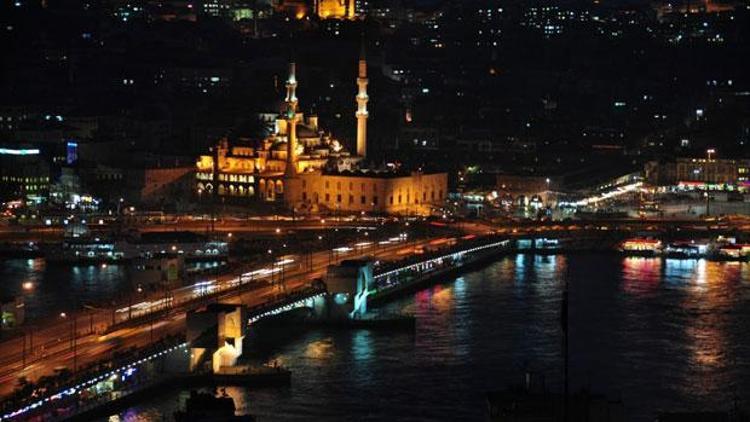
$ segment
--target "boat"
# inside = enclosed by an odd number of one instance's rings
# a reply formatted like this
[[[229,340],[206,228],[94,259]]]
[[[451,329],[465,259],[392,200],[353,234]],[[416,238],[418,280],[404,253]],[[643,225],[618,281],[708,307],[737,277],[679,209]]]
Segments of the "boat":
[[[707,241],[699,241],[692,240],[688,241],[674,241],[669,243],[663,251],[666,258],[677,259],[697,259],[705,257],[707,253],[709,244]]]
[[[212,240],[207,236],[190,232],[152,232],[120,238],[115,238],[106,235],[94,236],[85,227],[81,229],[66,230],[62,243],[54,245],[46,249],[44,256],[50,262],[69,264],[116,263],[126,263],[136,259],[143,258],[148,259],[169,254],[179,255],[187,261],[225,260],[228,256],[228,242]]]
[[[622,242],[619,249],[622,254],[629,256],[634,256],[653,257],[659,255],[662,249],[662,243],[659,239],[645,238],[631,238]]]

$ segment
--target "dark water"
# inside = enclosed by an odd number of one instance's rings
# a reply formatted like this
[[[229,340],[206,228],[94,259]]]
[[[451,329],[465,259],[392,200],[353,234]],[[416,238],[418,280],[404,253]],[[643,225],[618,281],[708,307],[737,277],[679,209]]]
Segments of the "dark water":
[[[26,317],[32,319],[81,309],[83,305],[108,305],[113,299],[121,301],[127,300],[128,295],[132,295],[136,287],[132,281],[134,270],[127,265],[97,264],[72,266],[59,264],[50,264],[41,259],[18,259],[0,260],[0,296],[13,298],[20,295],[24,298]],[[219,261],[205,261],[186,264],[186,269],[208,270],[219,267]]]
[[[480,271],[433,286],[388,304],[384,310],[416,315],[417,333],[315,330],[303,333],[267,354],[293,370],[292,387],[251,391],[240,388],[228,388],[241,412],[255,414],[263,421],[292,420],[362,420],[449,421],[484,420],[484,392],[517,382],[525,365],[544,372],[550,388],[559,390],[561,383],[560,301],[562,283],[566,276],[570,282],[571,383],[574,389],[588,386],[624,402],[628,421],[652,420],[658,409],[728,409],[734,394],[747,398],[750,391],[750,266],[746,264],[616,257],[608,255],[579,255],[567,257],[518,256],[505,258]],[[127,420],[169,419],[186,392],[173,392],[125,411],[120,417]]]
[[[0,260],[0,294],[9,297],[24,296],[26,317],[33,318],[56,314],[60,312],[69,312],[80,309],[84,304],[99,304],[132,290],[127,274],[127,267],[123,265],[92,265],[70,266],[47,264],[44,259],[12,259],[10,260]],[[29,288],[24,288],[24,283],[30,283]]]

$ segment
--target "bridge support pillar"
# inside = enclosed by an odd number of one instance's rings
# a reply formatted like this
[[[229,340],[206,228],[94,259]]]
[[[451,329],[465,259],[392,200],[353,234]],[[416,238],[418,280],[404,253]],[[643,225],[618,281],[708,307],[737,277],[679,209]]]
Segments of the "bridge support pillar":
[[[187,313],[187,339],[190,345],[190,359],[189,370],[194,371],[210,365],[212,372],[219,372],[220,367],[234,366],[243,352],[243,340],[247,333],[247,310],[243,305],[220,304],[210,304],[203,310]]]
[[[326,281],[328,289],[328,318],[357,318],[363,316],[367,311],[367,295],[373,284],[373,277],[372,262],[365,260],[346,260],[337,265],[329,266]]]

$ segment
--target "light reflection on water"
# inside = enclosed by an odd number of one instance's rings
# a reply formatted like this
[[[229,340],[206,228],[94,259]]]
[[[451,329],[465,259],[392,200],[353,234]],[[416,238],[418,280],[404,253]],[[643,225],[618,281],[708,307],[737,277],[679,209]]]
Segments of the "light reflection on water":
[[[289,342],[277,345],[268,355],[294,371],[290,388],[249,391],[240,387],[231,393],[243,412],[255,414],[262,420],[484,420],[484,392],[517,382],[525,365],[544,373],[550,388],[558,390],[561,384],[561,333],[559,316],[562,285],[567,276],[570,284],[570,330],[571,384],[574,389],[587,387],[624,401],[628,420],[651,421],[658,409],[727,409],[735,392],[750,392],[750,340],[746,334],[750,328],[750,290],[748,264],[645,258],[623,258],[611,255],[538,256],[516,255],[447,283],[434,285],[385,305],[382,311],[413,314],[417,320],[416,332],[312,330]],[[163,399],[141,404],[136,414],[170,413],[179,396],[174,392]]]

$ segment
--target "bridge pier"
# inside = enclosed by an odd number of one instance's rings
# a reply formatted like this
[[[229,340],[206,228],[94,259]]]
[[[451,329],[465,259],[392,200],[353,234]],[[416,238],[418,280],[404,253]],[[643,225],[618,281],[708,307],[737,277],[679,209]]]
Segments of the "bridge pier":
[[[325,316],[329,319],[355,319],[364,316],[367,311],[367,296],[373,285],[373,272],[372,263],[367,260],[346,260],[337,265],[333,265],[328,268],[326,283],[328,290],[326,298],[327,312]]]
[[[212,371],[217,374],[222,367],[230,367],[236,365],[238,358],[243,354],[243,341],[247,333],[247,310],[245,306],[225,304],[212,304],[200,311],[192,311],[187,314],[187,339],[191,349],[190,356],[189,371],[193,372],[205,368],[209,362]]]

